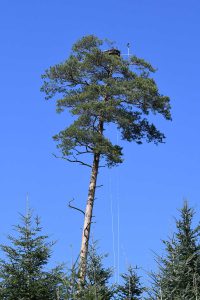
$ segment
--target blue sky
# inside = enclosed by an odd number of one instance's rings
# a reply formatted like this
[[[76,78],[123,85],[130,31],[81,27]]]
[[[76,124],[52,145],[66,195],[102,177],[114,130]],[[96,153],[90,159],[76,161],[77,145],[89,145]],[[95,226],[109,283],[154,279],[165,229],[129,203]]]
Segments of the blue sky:
[[[92,1],[51,0],[19,1],[8,1],[0,3],[0,27],[1,45],[0,49],[1,79],[1,98],[0,121],[1,134],[0,167],[1,186],[0,193],[0,213],[1,227],[0,242],[5,242],[12,225],[18,222],[18,212],[25,212],[27,192],[29,196],[30,206],[41,216],[43,226],[52,239],[57,240],[53,257],[55,261],[71,261],[72,257],[76,258],[80,247],[82,216],[66,207],[69,199],[75,198],[77,206],[85,207],[89,177],[88,169],[55,159],[52,154],[57,148],[51,137],[70,122],[67,114],[56,115],[54,101],[46,102],[39,89],[42,83],[40,76],[49,66],[62,61],[69,55],[72,44],[83,35],[94,34],[101,38],[108,38],[115,41],[118,47],[125,52],[127,42],[131,43],[131,52],[150,61],[157,69],[156,78],[161,93],[171,96],[173,122],[167,122],[158,117],[155,124],[167,135],[166,143],[158,146],[147,144],[140,146],[128,143],[124,145],[124,164],[112,170],[103,169],[99,176],[99,183],[104,185],[98,192],[95,207],[96,222],[92,231],[93,238],[98,240],[102,251],[110,253],[109,264],[114,262],[111,208],[112,202],[114,223],[115,249],[117,271],[123,271],[128,263],[136,264],[146,270],[154,269],[155,265],[152,252],[162,253],[162,241],[174,231],[174,216],[178,215],[177,209],[182,206],[184,197],[188,199],[190,203],[197,211],[196,219],[200,219],[200,197],[199,176],[200,170],[199,113],[200,109],[199,94],[199,84],[200,44],[199,40],[200,22],[200,1],[160,1],[156,0]],[[119,241],[117,236],[118,232],[118,205],[119,209]]]

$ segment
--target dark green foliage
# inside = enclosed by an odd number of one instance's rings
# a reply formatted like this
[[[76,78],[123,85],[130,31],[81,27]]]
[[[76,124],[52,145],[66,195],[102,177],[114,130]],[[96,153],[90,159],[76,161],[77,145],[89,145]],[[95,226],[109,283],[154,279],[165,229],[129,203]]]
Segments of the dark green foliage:
[[[128,272],[121,275],[122,283],[118,285],[116,284],[111,284],[112,278],[113,273],[111,268],[105,268],[103,264],[103,260],[107,255],[101,255],[97,253],[96,244],[95,242],[89,249],[87,261],[87,271],[85,284],[80,291],[79,287],[78,278],[78,268],[73,267],[68,274],[65,281],[65,300],[74,300],[78,299],[85,300],[137,300],[142,299],[141,296],[144,290],[140,283],[140,279],[135,271],[131,266],[128,268]]]
[[[153,282],[153,290],[150,299],[161,300],[175,300],[182,299],[193,300],[200,299],[200,246],[199,242],[200,226],[192,228],[192,223],[194,215],[194,210],[188,206],[186,201],[181,211],[181,215],[180,219],[176,221],[177,230],[174,235],[170,240],[164,242],[166,254],[165,257],[157,257],[159,272],[158,274],[152,274]]]
[[[79,298],[78,297],[78,290],[79,284],[78,279],[79,279],[77,270],[76,265],[73,265],[72,268],[67,270],[67,275],[66,273],[63,279],[62,284],[62,285],[60,289],[62,297],[59,298],[59,300],[70,300],[81,299]]]
[[[74,265],[68,274],[64,274],[61,267],[48,271],[44,269],[50,259],[52,243],[47,242],[48,235],[41,235],[41,230],[40,223],[37,217],[34,223],[30,211],[26,216],[22,216],[22,225],[18,225],[14,227],[17,234],[13,236],[9,235],[10,245],[1,245],[1,248],[6,258],[0,260],[0,299],[5,300],[95,300],[134,299],[138,299],[143,290],[140,285],[139,279],[133,269],[129,267],[128,274],[122,274],[123,284],[118,286],[111,284],[112,274],[112,269],[104,267],[103,260],[106,256],[97,253],[96,243],[90,246],[87,261],[87,271],[85,284],[80,291],[79,277],[78,272],[79,268]]]
[[[109,286],[109,280],[111,279],[112,273],[112,269],[103,267],[103,259],[107,256],[103,255],[99,255],[96,250],[96,243],[94,243],[94,244],[90,246],[87,263],[87,275],[85,289],[85,299],[90,299],[107,300],[111,299],[114,294],[114,288],[111,286]]]
[[[122,56],[112,55],[105,51],[105,46],[103,41],[92,35],[83,38],[74,44],[71,54],[67,60],[61,63],[49,68],[43,76],[44,82],[42,89],[46,94],[46,100],[59,95],[57,102],[57,111],[61,112],[68,109],[75,118],[74,123],[65,129],[61,131],[54,137],[64,157],[70,161],[76,162],[80,162],[80,154],[98,153],[104,158],[107,165],[112,166],[122,162],[122,148],[118,145],[113,144],[106,134],[109,124],[112,123],[121,131],[121,138],[130,142],[134,141],[140,145],[143,141],[158,143],[163,142],[164,136],[148,118],[149,113],[160,114],[167,120],[171,120],[169,98],[160,94],[154,79],[149,76],[155,71],[153,67],[142,59],[132,56],[129,60],[125,60]],[[98,127],[102,124],[102,130]]]
[[[0,299],[5,300],[55,300],[58,293],[59,286],[62,281],[61,277],[62,274],[60,266],[50,271],[45,271],[44,268],[46,266],[51,255],[51,249],[52,243],[47,242],[47,236],[41,234],[41,229],[39,220],[37,217],[33,226],[31,213],[29,212],[26,216],[22,216],[22,225],[15,226],[15,231],[18,233],[13,236],[9,235],[8,238],[10,242],[10,245],[1,245],[1,249],[6,257],[6,258],[0,260]]]
[[[117,297],[118,300],[136,300],[141,299],[141,296],[144,290],[140,283],[140,279],[137,274],[135,270],[131,266],[128,268],[128,272],[121,275],[121,276],[123,280],[123,284],[118,286],[118,290]]]
[[[108,300],[113,299],[114,294],[115,290],[114,286],[110,285],[109,281],[112,276],[112,269],[103,267],[103,259],[107,256],[103,255],[98,255],[96,247],[96,242],[90,246],[87,259],[87,271],[85,283],[80,292],[79,281],[78,270],[80,268],[73,266],[73,267],[68,274],[66,278],[65,284],[66,296],[65,300],[73,300],[77,299],[88,300]]]

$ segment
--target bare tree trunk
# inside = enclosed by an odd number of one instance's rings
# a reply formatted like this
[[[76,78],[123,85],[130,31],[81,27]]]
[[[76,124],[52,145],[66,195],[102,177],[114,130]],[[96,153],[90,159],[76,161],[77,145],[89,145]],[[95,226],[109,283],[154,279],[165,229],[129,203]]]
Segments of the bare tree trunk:
[[[87,201],[85,213],[84,225],[83,229],[81,246],[80,257],[80,283],[83,284],[85,280],[87,264],[87,258],[89,241],[91,224],[92,220],[92,217],[94,202],[96,185],[99,166],[99,164],[100,154],[94,154],[92,170],[89,188]]]
[[[100,157],[100,153],[94,153],[93,160],[92,170],[91,175],[87,201],[85,212],[84,225],[83,229],[81,246],[80,257],[80,267],[79,271],[80,271],[79,277],[80,275],[80,285],[83,285],[85,281],[86,272],[87,266],[87,260],[89,241],[90,235],[90,231],[92,220],[93,208],[94,204],[95,194],[97,180],[99,165]],[[98,131],[101,136],[103,133],[103,122],[100,117]]]

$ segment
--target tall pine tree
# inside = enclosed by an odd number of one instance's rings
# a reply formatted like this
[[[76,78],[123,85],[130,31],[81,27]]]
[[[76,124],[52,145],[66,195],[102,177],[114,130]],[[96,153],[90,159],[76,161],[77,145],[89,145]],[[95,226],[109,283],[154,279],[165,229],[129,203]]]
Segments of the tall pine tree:
[[[58,296],[59,292],[59,287],[62,283],[62,275],[61,268],[57,267],[49,271],[45,270],[47,264],[51,255],[51,248],[52,244],[47,241],[48,236],[40,234],[42,229],[38,218],[36,218],[34,224],[33,222],[31,213],[29,212],[26,216],[22,216],[22,223],[14,227],[17,234],[7,236],[10,242],[10,245],[1,245],[1,249],[5,258],[0,260],[0,299],[5,300],[59,300]]]
[[[194,210],[188,206],[186,201],[181,211],[180,219],[176,221],[176,226],[177,230],[171,239],[163,242],[165,246],[165,256],[163,257],[158,256],[157,259],[159,271],[160,272],[152,274],[153,284],[150,299],[157,300],[195,300],[200,299],[200,246],[199,242],[200,230],[200,226],[192,227],[192,223],[194,215]]]
[[[163,142],[164,136],[151,121],[151,114],[160,114],[167,120],[171,120],[169,98],[160,94],[155,81],[150,75],[156,70],[148,63],[142,59],[132,56],[127,60],[120,55],[120,51],[116,49],[105,50],[105,45],[103,41],[92,35],[83,38],[73,45],[72,52],[68,59],[61,63],[49,68],[43,76],[44,82],[41,90],[46,93],[46,100],[58,95],[57,104],[57,111],[61,112],[68,109],[74,118],[74,122],[69,126],[58,133],[54,138],[58,143],[58,147],[62,153],[62,158],[70,162],[77,163],[91,168],[91,176],[88,193],[82,237],[80,256],[80,278],[82,283],[84,283],[86,274],[86,266],[91,225],[97,179],[100,161],[109,167],[122,163],[122,147],[113,143],[109,137],[109,125],[113,123],[121,133],[121,138],[129,142],[134,141],[140,145],[143,141],[152,142],[157,144]],[[92,161],[87,157],[92,156]]]

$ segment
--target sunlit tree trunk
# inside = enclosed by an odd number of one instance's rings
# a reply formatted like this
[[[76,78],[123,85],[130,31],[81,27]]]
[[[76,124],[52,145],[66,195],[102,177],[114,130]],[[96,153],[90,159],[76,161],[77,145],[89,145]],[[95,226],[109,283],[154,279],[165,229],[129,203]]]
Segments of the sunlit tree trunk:
[[[87,267],[87,258],[89,242],[92,219],[94,203],[96,186],[99,167],[100,155],[100,153],[94,153],[93,160],[92,170],[91,175],[88,193],[87,203],[86,205],[84,223],[82,235],[81,249],[80,254],[80,274],[79,272],[80,280],[80,285],[84,284],[85,280],[86,273]],[[100,119],[99,125],[99,129],[98,131],[101,136],[103,133],[103,123]]]
[[[87,264],[87,258],[89,241],[92,218],[94,202],[96,186],[98,172],[100,155],[98,154],[94,154],[94,156],[92,170],[89,188],[87,202],[85,212],[84,224],[83,229],[81,246],[80,257],[80,283],[84,283],[85,279]]]

